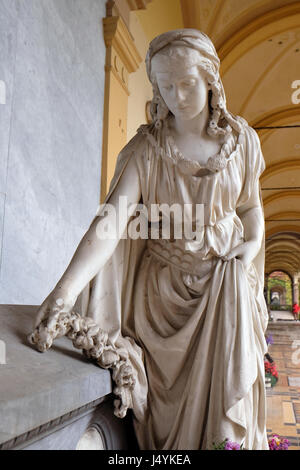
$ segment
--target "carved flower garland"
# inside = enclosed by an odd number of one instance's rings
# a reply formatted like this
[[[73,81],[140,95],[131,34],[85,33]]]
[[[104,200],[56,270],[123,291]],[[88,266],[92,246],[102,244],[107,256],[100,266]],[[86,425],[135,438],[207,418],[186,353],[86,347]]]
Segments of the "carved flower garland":
[[[112,370],[112,377],[115,384],[114,393],[118,398],[114,403],[115,409],[114,413],[117,417],[122,418],[126,415],[128,408],[132,408],[132,399],[131,392],[134,387],[136,382],[131,364],[129,363],[128,356],[125,350],[118,349],[109,339],[108,334],[99,327],[91,318],[83,317],[79,314],[73,311],[68,313],[64,312],[59,315],[53,327],[49,328],[45,320],[27,337],[30,343],[36,345],[39,352],[44,352],[50,348],[54,340],[59,337],[66,336],[72,340],[74,347],[81,349],[87,357],[94,359],[100,367]]]

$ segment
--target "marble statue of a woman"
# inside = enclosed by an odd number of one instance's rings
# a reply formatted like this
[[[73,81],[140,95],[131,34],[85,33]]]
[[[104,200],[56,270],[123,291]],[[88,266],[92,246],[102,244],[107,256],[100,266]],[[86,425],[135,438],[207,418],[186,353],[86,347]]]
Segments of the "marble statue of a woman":
[[[268,317],[263,295],[264,243],[264,219],[258,178],[264,169],[264,162],[257,133],[243,119],[227,111],[224,91],[219,73],[219,60],[212,42],[205,34],[193,29],[183,29],[164,33],[151,41],[146,60],[147,72],[153,87],[152,124],[141,126],[136,135],[121,152],[107,198],[78,247],[65,273],[40,308],[31,340],[43,350],[49,347],[54,337],[68,333],[76,345],[82,348],[102,366],[112,368],[118,397],[116,413],[122,416],[128,407],[133,408],[135,433],[141,449],[210,449],[213,443],[228,438],[241,444],[248,449],[268,449],[266,434],[266,416],[263,357],[266,350],[264,334]],[[141,202],[148,208],[153,204],[203,204],[204,218],[199,238],[144,238],[122,237],[133,218],[129,211],[125,217],[120,207],[120,196],[127,196],[128,205]],[[110,239],[98,236],[99,222],[105,220],[110,228],[114,228],[115,218],[105,210],[109,202],[121,220],[119,234]],[[177,223],[175,215],[168,220]]]

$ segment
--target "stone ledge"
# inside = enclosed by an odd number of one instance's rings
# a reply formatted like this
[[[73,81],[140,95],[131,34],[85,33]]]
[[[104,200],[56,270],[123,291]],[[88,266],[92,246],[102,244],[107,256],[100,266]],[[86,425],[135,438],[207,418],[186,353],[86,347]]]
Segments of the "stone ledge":
[[[58,339],[50,350],[42,354],[35,350],[27,341],[27,336],[30,332],[37,307],[31,306],[1,305],[0,310],[0,339],[6,343],[6,364],[0,364],[0,444],[8,441],[39,427],[105,396],[112,393],[112,385],[109,371],[101,369],[90,361],[79,351],[74,349],[70,340],[64,338]]]

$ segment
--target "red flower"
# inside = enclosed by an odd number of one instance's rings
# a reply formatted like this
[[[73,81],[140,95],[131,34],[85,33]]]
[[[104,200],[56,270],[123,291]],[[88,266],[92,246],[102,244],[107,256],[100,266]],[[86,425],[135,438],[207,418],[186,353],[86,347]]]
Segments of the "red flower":
[[[266,373],[270,373],[272,375],[276,378],[278,379],[278,373],[276,368],[276,364],[274,363],[275,362],[271,363],[270,362],[266,360],[264,361],[265,371]]]

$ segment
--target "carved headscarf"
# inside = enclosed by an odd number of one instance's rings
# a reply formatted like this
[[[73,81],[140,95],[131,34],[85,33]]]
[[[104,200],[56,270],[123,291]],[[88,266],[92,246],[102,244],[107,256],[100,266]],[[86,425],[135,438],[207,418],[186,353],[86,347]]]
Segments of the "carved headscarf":
[[[203,33],[195,29],[178,29],[161,34],[151,41],[146,58],[146,66],[148,77],[153,87],[153,99],[151,105],[151,114],[156,127],[160,127],[163,121],[169,113],[169,111],[159,91],[155,76],[152,72],[151,67],[151,62],[153,57],[167,46],[182,47],[187,47],[195,50],[199,52],[199,63],[195,64],[201,68],[204,72],[212,89],[210,102],[211,112],[207,131],[210,135],[227,134],[231,132],[233,127],[238,133],[243,131],[241,124],[226,108],[226,99],[224,90],[219,71],[220,65],[220,61],[212,41]]]

